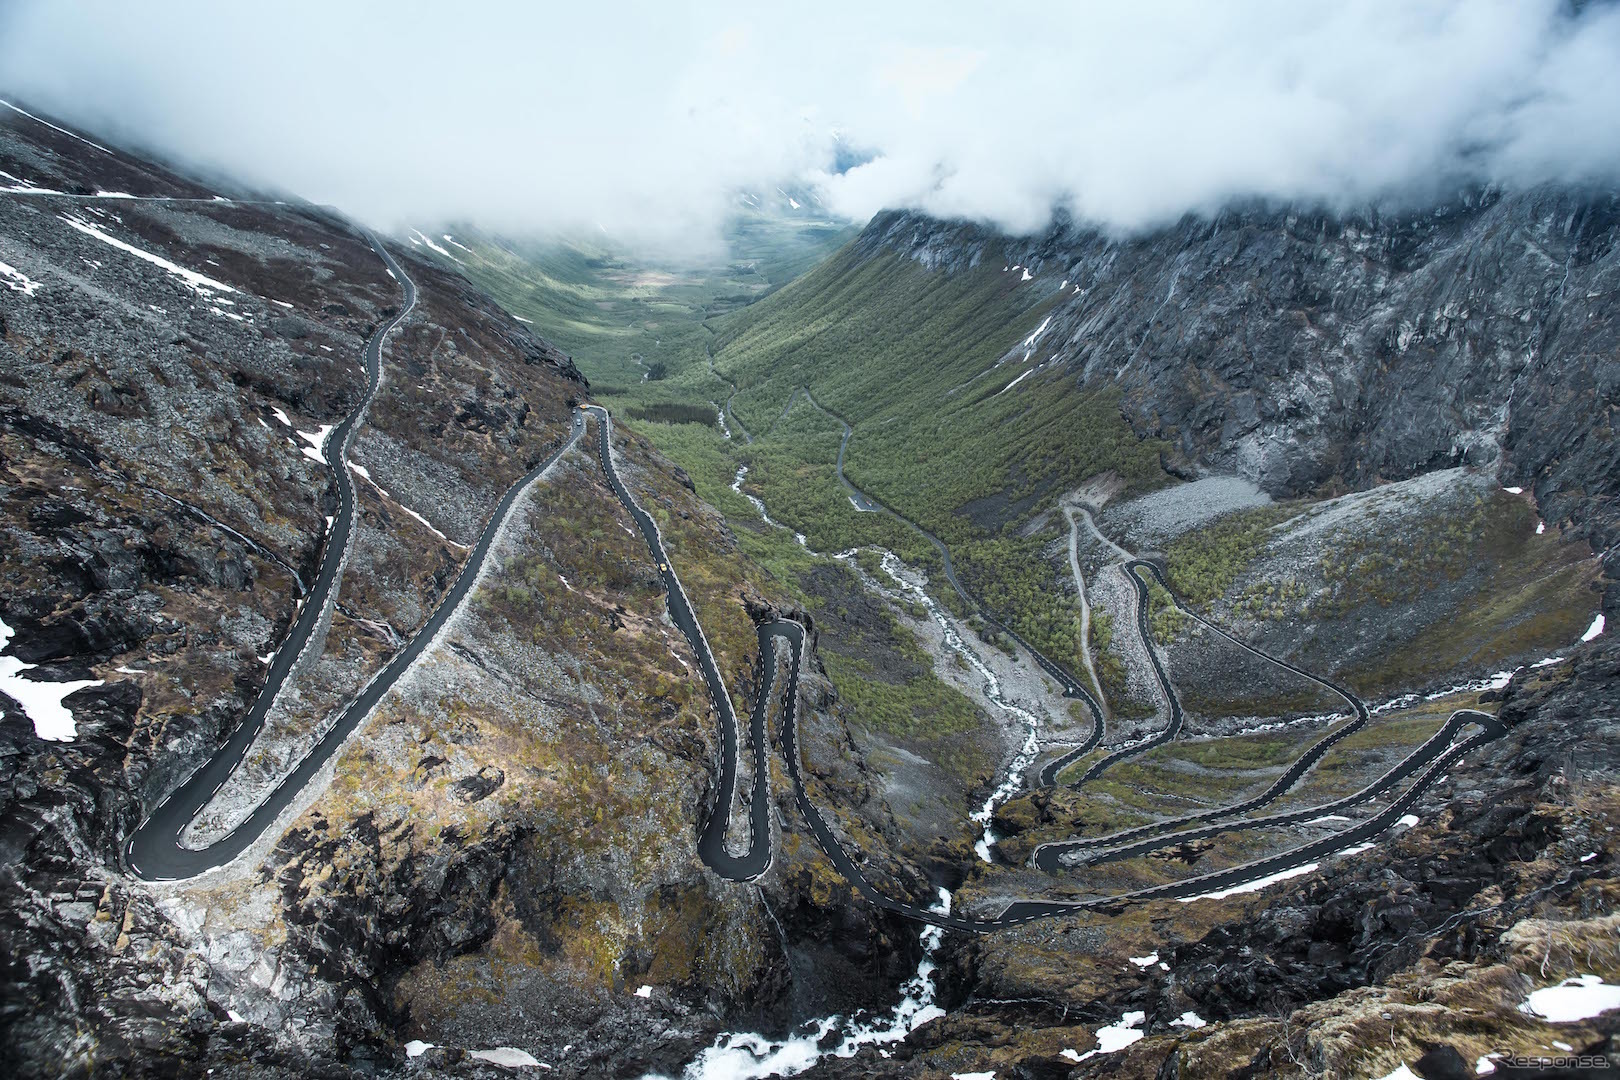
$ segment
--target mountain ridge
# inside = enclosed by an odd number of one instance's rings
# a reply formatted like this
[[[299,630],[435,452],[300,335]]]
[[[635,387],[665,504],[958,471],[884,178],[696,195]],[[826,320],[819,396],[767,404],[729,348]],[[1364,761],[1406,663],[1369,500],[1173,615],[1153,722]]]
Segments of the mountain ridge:
[[[1550,521],[1566,523],[1607,553],[1608,577],[1620,577],[1613,549],[1620,536],[1620,448],[1611,418],[1620,396],[1612,358],[1620,351],[1620,194],[1545,187],[1515,194],[1485,189],[1429,211],[1341,218],[1280,209],[1234,210],[1123,238],[1062,223],[1035,237],[1009,237],[975,226],[889,210],[875,217],[855,242],[862,252],[896,251],[932,270],[952,272],[992,258],[1034,274],[1028,287],[1048,290],[1050,322],[1024,362],[1018,345],[1003,357],[1009,377],[1032,368],[1059,369],[1082,385],[1112,382],[1123,387],[1122,413],[1140,435],[1164,439],[1203,465],[1248,476],[1275,497],[1287,497],[1341,486],[1360,487],[1459,464],[1499,464],[1504,482],[1531,489]],[[1527,261],[1513,258],[1519,245],[1539,247]]]

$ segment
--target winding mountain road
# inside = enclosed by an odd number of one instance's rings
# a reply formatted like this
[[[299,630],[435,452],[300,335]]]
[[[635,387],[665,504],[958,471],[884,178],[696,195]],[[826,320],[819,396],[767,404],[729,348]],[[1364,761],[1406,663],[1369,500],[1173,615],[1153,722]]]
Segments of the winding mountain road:
[[[1126,567],[1138,589],[1139,632],[1145,635],[1147,596],[1139,571],[1150,572],[1176,604],[1177,610],[1243,650],[1325,688],[1344,699],[1355,714],[1350,722],[1340,725],[1306,750],[1271,786],[1247,800],[1132,828],[1103,837],[1044,845],[1037,849],[1037,865],[1052,869],[1043,860],[1043,852],[1054,850],[1063,855],[1094,847],[1112,847],[1201,822],[1240,816],[1265,806],[1292,788],[1334,745],[1363,728],[1371,716],[1366,704],[1348,688],[1257,648],[1182,605],[1171,590],[1168,582],[1158,564],[1134,559]],[[1100,774],[1103,766],[1170,740],[1163,736],[1127,748],[1087,771],[1086,780]],[[1178,694],[1164,672],[1155,652],[1150,649],[1160,687],[1179,720],[1181,709]],[[1135,845],[1140,852],[1159,845]]]
[[[776,639],[787,642],[789,659],[786,688],[777,686],[777,664],[756,666],[758,691],[751,717],[755,786],[749,797],[751,846],[745,856],[731,856],[724,844],[738,780],[739,741],[735,713],[707,643],[654,522],[629,493],[613,465],[610,416],[600,405],[581,406],[598,419],[599,458],[614,492],[635,521],[664,579],[669,613],[698,656],[721,723],[723,751],[720,783],[699,836],[699,856],[715,873],[735,881],[753,881],[771,865],[765,717],[773,693],[783,695],[780,747],[797,806],[821,850],[856,891],[871,904],[917,921],[953,930],[980,934],[1092,908],[1110,908],[1129,901],[1192,898],[1285,875],[1370,840],[1397,824],[1419,798],[1457,759],[1507,730],[1495,716],[1474,710],[1458,710],[1443,730],[1366,790],[1326,806],[1339,809],[1365,801],[1409,779],[1411,783],[1378,814],[1344,830],[1258,860],[1174,882],[1081,901],[1014,901],[996,917],[980,918],[943,914],[884,893],[867,875],[817,809],[807,790],[798,733],[799,683],[805,648],[805,628],[797,622],[778,618],[758,625],[759,656],[773,656]],[[1354,725],[1346,725],[1315,745],[1290,772],[1294,778],[1245,803],[1185,819],[1236,815],[1264,804],[1284,791]],[[1321,806],[1209,828],[1216,832],[1299,823],[1332,811]],[[1149,644],[1147,584],[1138,571],[1148,571],[1164,582],[1156,565],[1136,559],[1128,568],[1139,590],[1138,631]],[[1212,628],[1251,652],[1338,692],[1358,708],[1358,723],[1365,720],[1365,709],[1349,691],[1251,647],[1210,624]],[[854,496],[910,525],[939,547],[953,585],[948,553],[932,535],[868,498],[841,475],[840,479]],[[1155,667],[1179,716],[1179,702],[1155,654]],[[1085,689],[1054,666],[1046,669],[1083,694]],[[1051,845],[1050,866],[1061,866],[1062,845]],[[1182,841],[1178,834],[1151,842],[1149,848]],[[1045,658],[1009,631],[1040,662]],[[1457,737],[1471,726],[1479,729],[1467,738]]]
[[[772,866],[768,707],[775,694],[781,699],[780,747],[796,804],[821,850],[859,893],[872,904],[921,922],[964,932],[987,932],[1047,917],[1135,900],[1193,897],[1270,878],[1368,841],[1393,825],[1454,760],[1506,730],[1494,716],[1471,710],[1457,711],[1441,731],[1368,788],[1336,803],[1239,822],[1220,822],[1257,808],[1291,786],[1353,723],[1323,739],[1265,793],[1246,802],[1116,834],[1094,856],[1101,861],[1222,831],[1292,824],[1370,799],[1409,779],[1411,783],[1379,813],[1353,827],[1260,860],[1172,883],[1081,901],[1017,901],[991,919],[948,915],[884,893],[864,872],[807,794],[799,736],[799,681],[805,654],[805,627],[789,619],[768,620],[757,627],[759,657],[775,656],[778,643],[787,645],[786,685],[778,686],[780,664],[757,663],[757,692],[749,718],[752,787],[747,802],[749,844],[741,855],[728,850],[726,841],[740,778],[741,735],[732,701],[700,623],[665,547],[658,525],[628,490],[614,463],[611,416],[601,405],[583,404],[573,413],[568,434],[551,453],[507,490],[470,552],[465,565],[428,620],[333,720],[317,743],[240,824],[211,845],[186,847],[183,834],[245,758],[277,697],[329,625],[348,552],[354,542],[356,496],[347,456],[380,382],[382,344],[415,303],[416,286],[374,237],[371,244],[405,290],[405,307],[377,328],[364,349],[367,395],[323,443],[340,498],[316,577],[250,711],[220,749],[166,797],[128,838],[125,861],[133,873],[149,880],[190,878],[223,865],[246,851],[276,823],[411,665],[427,651],[471,594],[517,501],[556,461],[585,435],[587,416],[597,423],[597,454],[606,480],[639,530],[663,581],[668,612],[697,657],[719,721],[722,749],[717,788],[697,838],[697,854],[713,872],[731,881],[754,881]],[[930,533],[875,501],[848,481],[841,468],[851,429],[845,421],[837,474],[858,507],[892,515],[931,542],[941,555],[947,579],[969,605],[1026,649],[1069,695],[1085,700],[1096,718],[1095,731],[1080,752],[1089,752],[1102,737],[1102,709],[1084,686],[973,602],[956,578],[947,547]],[[1150,646],[1145,571],[1165,583],[1156,565],[1136,560],[1128,567],[1139,591],[1137,630]],[[1174,737],[1182,715],[1167,673],[1151,648],[1156,674],[1174,707],[1168,732],[1116,754],[1139,752]],[[1066,858],[1103,843],[1089,840],[1043,845],[1035,861],[1044,868],[1061,868]],[[1205,622],[1242,647],[1339,693],[1357,709],[1359,725],[1367,711],[1349,691],[1253,648]],[[1143,831],[1182,830],[1147,840]]]
[[[904,525],[928,542],[940,556],[944,577],[965,604],[993,628],[1007,635],[1028,653],[1038,666],[1057,682],[1064,697],[1083,701],[1093,721],[1092,730],[1085,740],[1056,764],[1057,768],[1090,752],[1102,739],[1104,732],[1104,708],[1096,697],[1069,671],[1046,656],[995,616],[972,596],[958,578],[949,549],[935,534],[867,494],[847,478],[844,469],[847,447],[854,430],[846,419],[817,402],[807,387],[800,387],[795,393],[802,393],[812,407],[838,422],[843,429],[835,466],[836,476],[858,510],[884,514]],[[783,416],[791,406],[794,398],[791,394]]]
[[[1105,695],[1089,649],[1090,635],[1091,610],[1086,583],[1079,559],[1078,540],[1079,527],[1075,516],[1076,508],[1066,504],[1061,507],[1070,527],[1067,546],[1071,572],[1075,584],[1080,613],[1079,640],[1086,645],[1081,650],[1081,661],[1097,700],[1105,705]]]
[[[151,881],[194,877],[230,862],[254,843],[278,819],[454,615],[475,584],[497,536],[522,492],[545,472],[583,434],[583,417],[573,415],[570,433],[556,450],[508,489],[470,553],[467,562],[428,620],[336,717],[322,737],[246,818],[213,844],[190,848],[182,842],[185,831],[245,759],[282,689],[295,678],[304,656],[325,634],[340,586],[343,566],[354,541],[356,496],[348,461],[356,433],[380,384],[382,344],[415,304],[417,287],[375,237],[371,245],[403,286],[405,303],[401,311],[380,325],[365,345],[363,359],[368,379],[367,393],[358,407],[329,433],[323,447],[339,497],[339,507],[328,533],[320,567],[291,630],[274,655],[264,685],[245,717],[224,744],[151,812],[130,836],[125,847],[125,862],[134,874]]]
[[[749,802],[750,845],[743,856],[732,855],[725,844],[739,771],[740,740],[734,707],[700,624],[664,546],[657,524],[627,489],[614,466],[611,443],[611,417],[600,405],[585,405],[579,411],[595,416],[598,426],[598,451],[602,469],[615,495],[636,524],[660,572],[666,591],[666,602],[670,618],[682,632],[696,656],[720,722],[722,738],[721,776],[713,806],[699,833],[698,855],[712,871],[732,881],[752,881],[771,866],[768,740],[765,731],[765,719],[775,665],[761,663],[756,670],[762,675],[750,719],[754,785]],[[769,637],[761,627],[759,639],[761,657],[771,654]]]

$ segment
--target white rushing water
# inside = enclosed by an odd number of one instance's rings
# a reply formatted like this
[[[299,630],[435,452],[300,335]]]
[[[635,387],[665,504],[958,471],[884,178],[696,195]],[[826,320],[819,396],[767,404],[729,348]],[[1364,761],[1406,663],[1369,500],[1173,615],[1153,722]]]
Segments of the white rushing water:
[[[773,1039],[755,1032],[725,1033],[683,1070],[680,1080],[760,1080],[803,1073],[825,1057],[851,1058],[864,1046],[898,1043],[918,1027],[945,1014],[936,1001],[934,954],[943,940],[944,930],[927,926],[919,932],[923,953],[916,973],[902,985],[900,1001],[887,1013],[879,1016],[838,1014],[807,1021],[786,1038]],[[1007,777],[972,817],[984,830],[975,850],[988,862],[995,837],[987,825],[996,806],[1021,788],[1025,771],[1033,763],[1038,747],[1038,717],[1007,699],[998,676],[965,641],[952,620],[892,552],[882,551],[882,567],[903,594],[924,606],[939,626],[946,644],[983,678],[985,698],[1026,724],[1026,739],[1009,767]],[[730,488],[748,500],[766,524],[779,528],[788,528],[770,517],[762,501],[740,487],[749,469],[740,465]],[[951,894],[941,887],[931,911],[947,915],[951,909]],[[832,556],[842,561],[852,562],[856,548]],[[794,533],[798,542],[809,549],[804,534]],[[643,1080],[670,1080],[651,1075]]]
[[[923,606],[940,628],[946,646],[959,655],[983,681],[983,693],[986,699],[1021,723],[1025,732],[1024,740],[1008,767],[1005,777],[986,799],[982,807],[969,816],[982,830],[974,850],[984,862],[993,862],[992,850],[997,838],[990,824],[995,808],[1022,789],[1024,775],[1039,753],[1039,719],[1034,713],[1009,700],[997,675],[967,643],[948,614],[923,588],[921,580],[892,552],[883,550],[881,566],[903,594]],[[770,517],[761,499],[741,489],[749,467],[740,464],[730,488],[749,501],[768,525],[779,528],[788,528]],[[857,548],[833,556],[845,562],[853,561]],[[808,549],[805,534],[794,532],[798,543]]]
[[[741,489],[742,482],[748,471],[748,465],[740,465],[734,478],[731,489],[749,501],[755,508],[764,522],[773,527],[784,529],[788,527],[770,517],[762,501],[751,493],[745,492]],[[807,539],[803,533],[794,532],[795,538],[800,545],[808,548]]]
[[[682,1072],[682,1080],[754,1080],[795,1075],[806,1071],[824,1057],[852,1058],[864,1046],[898,1043],[918,1027],[945,1014],[936,1003],[934,954],[943,940],[943,930],[929,926],[920,932],[923,955],[915,974],[902,985],[900,1001],[889,1012],[879,1015],[829,1016],[807,1021],[786,1038],[774,1039],[752,1032],[726,1033],[706,1049]],[[948,891],[940,888],[938,900],[929,910],[948,915],[952,902]],[[822,1048],[840,1035],[836,1044]]]
[[[1025,771],[1033,764],[1039,750],[1039,719],[1035,714],[1008,699],[997,675],[966,642],[949,616],[907,571],[903,563],[891,552],[884,551],[881,564],[885,572],[908,597],[923,605],[940,628],[946,645],[960,656],[983,679],[983,694],[990,702],[1022,723],[1025,730],[1024,742],[1009,765],[1005,778],[989,795],[980,810],[973,812],[969,817],[982,828],[981,838],[975,843],[975,851],[984,862],[992,862],[991,848],[998,841],[990,824],[995,808],[1022,789]]]

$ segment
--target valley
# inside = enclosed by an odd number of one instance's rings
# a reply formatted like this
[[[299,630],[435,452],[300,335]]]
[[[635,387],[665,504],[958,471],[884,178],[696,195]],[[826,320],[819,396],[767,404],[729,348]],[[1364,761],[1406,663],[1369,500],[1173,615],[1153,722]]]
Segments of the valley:
[[[1375,1075],[1441,1047],[1481,1061],[1504,1039],[1609,1039],[1612,1016],[1559,1026],[1519,1004],[1570,976],[1620,979],[1612,938],[1616,545],[1612,451],[1614,227],[1602,201],[1563,191],[1470,192],[1435,215],[1373,221],[1238,210],[1122,240],[1063,223],[1036,237],[887,210],[856,230],[803,197],[740,199],[717,253],[676,259],[605,238],[514,241],[469,224],[379,236],[322,207],[213,187],[21,112],[0,121],[0,267],[16,280],[0,310],[6,676],[25,688],[61,684],[62,729],[30,693],[2,698],[4,1021],[18,1075],[486,1075],[512,1067],[568,1076]],[[1502,253],[1528,235],[1565,255],[1533,270]]]

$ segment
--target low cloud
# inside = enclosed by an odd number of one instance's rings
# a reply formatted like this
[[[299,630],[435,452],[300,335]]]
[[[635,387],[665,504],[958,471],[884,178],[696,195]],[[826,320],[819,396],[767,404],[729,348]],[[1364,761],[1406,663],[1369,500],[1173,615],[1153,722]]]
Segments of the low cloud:
[[[1017,232],[1041,228],[1055,208],[1118,229],[1141,228],[1242,197],[1343,205],[1444,192],[1461,183],[1620,182],[1620,6],[1525,0],[1424,0],[1075,5],[827,4],[761,12],[763,5],[633,6],[559,12],[520,2],[475,4],[103,5],[60,0],[10,4],[0,16],[0,67],[7,90],[83,124],[184,160],[335,204],[381,227],[468,220],[511,233],[595,228],[672,243],[712,239],[738,188],[813,183],[831,208],[858,221],[889,205],[984,220]],[[874,155],[866,163],[838,173],[839,138]]]

